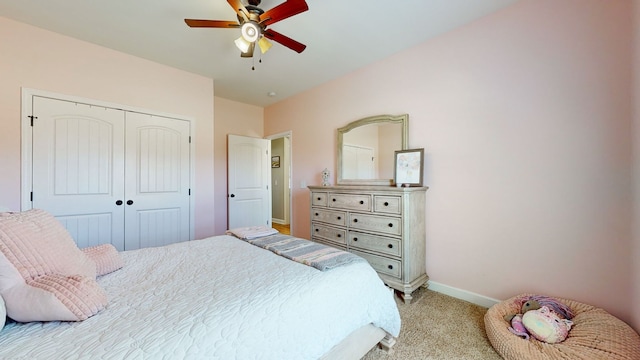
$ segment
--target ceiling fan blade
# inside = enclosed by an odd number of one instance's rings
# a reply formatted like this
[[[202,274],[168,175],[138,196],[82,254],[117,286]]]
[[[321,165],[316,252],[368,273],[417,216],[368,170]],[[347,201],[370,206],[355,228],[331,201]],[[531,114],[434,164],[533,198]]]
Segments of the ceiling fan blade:
[[[242,12],[245,14],[249,14],[247,10],[240,0],[227,0],[227,1],[234,10],[237,13],[241,11]]]
[[[270,29],[264,30],[264,36],[285,46],[299,53],[305,50],[306,47],[307,46],[290,38],[277,32]]]
[[[262,19],[266,19],[262,23],[266,26],[303,12],[309,10],[308,6],[304,0],[288,0],[283,3],[267,11],[259,17]]]
[[[219,28],[236,28],[240,27],[239,23],[234,21],[210,20],[188,19],[185,19],[186,24],[190,27],[196,27]]]

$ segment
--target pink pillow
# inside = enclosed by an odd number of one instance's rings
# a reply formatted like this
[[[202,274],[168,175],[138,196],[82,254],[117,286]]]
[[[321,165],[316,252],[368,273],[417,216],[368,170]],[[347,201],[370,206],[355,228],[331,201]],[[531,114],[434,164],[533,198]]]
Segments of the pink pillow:
[[[95,314],[107,305],[106,295],[96,282],[96,265],[77,246],[67,231],[51,214],[39,209],[34,209],[25,212],[0,214],[0,294],[5,300],[8,316],[17,321],[51,321],[55,320],[72,321],[83,320]]]
[[[99,245],[81,249],[85,255],[95,262],[97,276],[101,276],[115,271],[123,267],[124,264],[116,248],[111,244],[102,244]]]

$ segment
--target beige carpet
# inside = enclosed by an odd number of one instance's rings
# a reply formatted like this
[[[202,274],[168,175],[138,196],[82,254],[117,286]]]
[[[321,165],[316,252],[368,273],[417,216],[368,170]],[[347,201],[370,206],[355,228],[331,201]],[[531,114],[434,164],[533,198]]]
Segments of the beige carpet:
[[[487,309],[449,296],[426,289],[421,288],[414,292],[414,297],[410,305],[406,305],[396,297],[402,321],[401,332],[391,353],[387,353],[377,348],[373,349],[362,358],[367,360],[390,359],[439,359],[443,360],[466,359],[498,360],[502,359],[494,350],[486,336],[483,319]]]

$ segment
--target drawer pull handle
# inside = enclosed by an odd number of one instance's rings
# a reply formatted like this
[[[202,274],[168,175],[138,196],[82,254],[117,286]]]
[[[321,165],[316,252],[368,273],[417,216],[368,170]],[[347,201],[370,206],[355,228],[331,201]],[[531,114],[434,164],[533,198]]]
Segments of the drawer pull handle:
[[[341,220],[341,216],[339,216],[338,215],[337,220]]]
[[[388,225],[389,227],[393,227],[393,223],[389,223]]]
[[[393,245],[392,244],[388,244],[388,248],[391,248],[389,249],[393,248]]]
[[[361,199],[360,204],[363,205],[364,203],[363,199],[362,201]]]
[[[315,231],[318,232],[319,232],[319,229],[316,228]]]
[[[341,238],[341,234],[337,234],[337,237],[340,238]]]
[[[318,197],[317,200],[320,201],[321,199],[321,197]]]
[[[393,265],[388,265],[388,269],[392,270],[393,269]]]
[[[336,199],[334,198],[331,200],[334,202],[336,202]]]
[[[358,240],[357,236],[356,238],[355,236],[353,239],[354,242],[357,242]]]
[[[315,213],[315,216],[319,216],[319,213]]]
[[[353,219],[353,222],[356,223],[358,222],[358,219]]]
[[[384,206],[389,206],[389,204],[390,203],[386,202],[385,201]]]

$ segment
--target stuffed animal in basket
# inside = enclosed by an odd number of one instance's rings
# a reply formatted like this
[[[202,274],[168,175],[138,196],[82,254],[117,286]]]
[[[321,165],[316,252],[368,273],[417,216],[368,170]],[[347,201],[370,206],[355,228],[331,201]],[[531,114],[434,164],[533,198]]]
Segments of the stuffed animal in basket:
[[[511,325],[509,329],[512,333],[521,337],[527,340],[532,336],[538,340],[549,343],[557,343],[563,341],[568,335],[570,329],[573,324],[570,319],[573,318],[573,314],[567,306],[550,297],[535,295],[516,300],[521,303],[521,311],[519,314],[505,315],[505,320]]]

